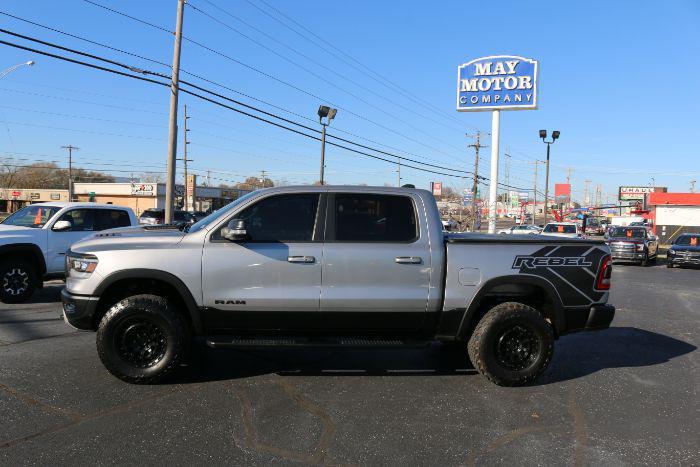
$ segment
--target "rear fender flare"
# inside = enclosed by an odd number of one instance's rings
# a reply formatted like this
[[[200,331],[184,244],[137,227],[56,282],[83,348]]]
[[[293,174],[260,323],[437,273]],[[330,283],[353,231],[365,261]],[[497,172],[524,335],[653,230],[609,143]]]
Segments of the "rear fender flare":
[[[549,300],[553,305],[554,328],[558,334],[566,327],[564,307],[560,296],[556,289],[550,282],[543,278],[538,276],[526,275],[515,275],[501,276],[490,280],[484,283],[480,288],[465,311],[457,333],[458,339],[466,339],[468,332],[475,326],[474,320],[478,318],[479,311],[487,293],[493,288],[500,285],[513,284],[524,284],[536,286],[542,288],[546,293]]]

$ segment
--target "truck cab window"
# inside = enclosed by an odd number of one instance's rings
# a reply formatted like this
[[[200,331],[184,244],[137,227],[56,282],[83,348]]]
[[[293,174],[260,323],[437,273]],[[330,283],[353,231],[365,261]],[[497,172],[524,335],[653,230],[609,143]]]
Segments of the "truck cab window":
[[[358,242],[412,242],[418,238],[416,215],[413,202],[409,197],[401,196],[357,193],[359,194],[336,194],[335,199],[335,241]]]
[[[251,242],[261,243],[284,242],[297,242],[312,241],[318,206],[319,194],[315,193],[302,193],[273,196],[265,198],[240,212],[234,217],[245,221],[246,230]],[[213,238],[221,239],[220,229]]]

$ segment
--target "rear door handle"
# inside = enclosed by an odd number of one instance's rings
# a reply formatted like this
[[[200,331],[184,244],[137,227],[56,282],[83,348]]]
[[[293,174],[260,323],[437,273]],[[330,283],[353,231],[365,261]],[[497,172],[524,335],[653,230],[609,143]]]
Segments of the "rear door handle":
[[[395,262],[399,264],[421,264],[422,262],[422,257],[406,256],[395,257]]]
[[[314,263],[315,261],[315,257],[311,256],[288,256],[288,262],[293,263]]]

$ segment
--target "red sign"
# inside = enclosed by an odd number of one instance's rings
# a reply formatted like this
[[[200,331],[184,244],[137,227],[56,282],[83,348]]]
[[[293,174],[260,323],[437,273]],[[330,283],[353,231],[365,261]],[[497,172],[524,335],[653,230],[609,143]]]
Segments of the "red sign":
[[[571,186],[570,184],[560,183],[556,183],[555,186],[555,197],[569,197],[571,193]]]
[[[436,196],[442,196],[442,183],[440,182],[431,182],[432,195]]]
[[[13,197],[19,197],[21,194],[21,192],[19,191],[13,191],[12,194]]]

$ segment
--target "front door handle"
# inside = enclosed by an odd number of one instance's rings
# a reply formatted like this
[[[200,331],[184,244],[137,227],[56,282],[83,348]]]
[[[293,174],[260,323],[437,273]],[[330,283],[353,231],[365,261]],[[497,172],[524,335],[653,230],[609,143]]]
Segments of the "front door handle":
[[[315,261],[315,257],[311,256],[288,256],[288,262],[293,263],[314,263]]]
[[[395,262],[399,264],[421,264],[422,262],[422,257],[406,256],[395,257]]]

